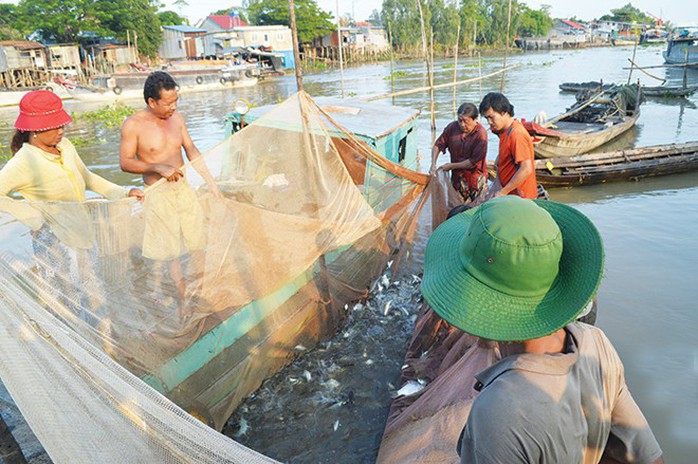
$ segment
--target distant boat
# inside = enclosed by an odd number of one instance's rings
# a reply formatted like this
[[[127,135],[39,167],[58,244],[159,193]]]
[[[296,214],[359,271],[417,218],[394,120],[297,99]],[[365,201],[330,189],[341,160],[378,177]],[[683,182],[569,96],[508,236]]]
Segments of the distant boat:
[[[574,186],[596,184],[614,181],[635,180],[646,177],[658,176],[685,172],[698,169],[698,141],[684,143],[652,146],[604,153],[589,154],[563,158],[535,160],[536,176],[537,181],[547,187]]]
[[[666,63],[671,64],[687,64],[690,66],[698,66],[698,26],[681,26],[675,28],[669,38],[666,51],[663,52],[663,56]]]
[[[182,91],[186,88],[193,89],[199,87],[204,90],[203,86],[210,85],[217,87],[221,85],[247,86],[256,84],[260,74],[260,70],[256,65],[244,64],[232,66],[182,66],[164,70],[173,77]],[[109,90],[118,95],[125,91],[135,91],[142,92],[143,86],[151,70],[139,70],[135,72],[115,73],[94,78],[93,86],[103,90]]]
[[[698,86],[689,86],[685,87],[679,86],[669,86],[664,85],[660,86],[641,86],[643,96],[650,97],[663,97],[667,98],[676,97],[687,97],[698,91]],[[584,91],[603,90],[608,91],[617,85],[615,84],[604,84],[601,82],[592,81],[588,82],[578,83],[569,82],[560,84],[559,87],[561,91],[577,92]]]
[[[548,131],[537,133],[533,129],[535,155],[539,158],[569,157],[586,153],[608,142],[624,133],[634,126],[640,114],[640,94],[636,85],[615,87],[606,92],[599,92],[587,98],[578,93],[578,101],[565,113],[543,124]]]

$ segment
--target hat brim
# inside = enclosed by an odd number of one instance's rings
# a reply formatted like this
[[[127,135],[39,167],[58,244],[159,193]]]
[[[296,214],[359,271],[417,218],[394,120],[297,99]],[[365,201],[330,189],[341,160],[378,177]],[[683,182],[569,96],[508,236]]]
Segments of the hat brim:
[[[55,129],[62,127],[72,122],[72,117],[63,109],[60,110],[48,115],[29,115],[22,113],[20,113],[14,124],[16,129],[26,132],[37,132]]]
[[[594,224],[582,213],[567,205],[551,201],[534,201],[548,212],[561,230],[563,245],[558,274],[549,291],[541,297],[524,297],[507,295],[484,284],[467,272],[457,251],[477,208],[457,215],[443,223],[431,235],[425,253],[425,270],[420,290],[428,304],[446,321],[470,334],[497,341],[521,341],[541,337],[552,333],[568,324],[585,308],[595,295],[603,274],[604,256],[602,239]]]

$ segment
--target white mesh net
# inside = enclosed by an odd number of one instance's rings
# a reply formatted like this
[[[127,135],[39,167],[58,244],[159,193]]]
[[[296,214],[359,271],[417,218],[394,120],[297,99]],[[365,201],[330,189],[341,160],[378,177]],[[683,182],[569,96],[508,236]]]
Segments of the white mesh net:
[[[261,462],[270,461],[201,424],[220,429],[240,401],[298,354],[297,345],[309,348],[332,334],[345,319],[345,304],[362,296],[389,259],[398,259],[409,250],[418,213],[426,198],[427,177],[385,160],[337,124],[301,92],[185,167],[185,179],[175,183],[160,182],[147,189],[144,204],[131,199],[74,203],[27,202],[1,198],[0,230],[6,255],[1,271],[2,358],[0,364],[2,380],[53,460],[61,462]]]

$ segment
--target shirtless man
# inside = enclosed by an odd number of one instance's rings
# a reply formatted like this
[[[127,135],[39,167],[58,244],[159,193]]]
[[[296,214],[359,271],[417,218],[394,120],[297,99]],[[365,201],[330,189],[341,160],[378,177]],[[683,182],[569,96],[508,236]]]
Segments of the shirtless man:
[[[148,191],[144,201],[145,229],[142,256],[159,262],[170,261],[170,275],[177,286],[181,316],[185,287],[179,257],[188,250],[191,256],[193,271],[198,274],[203,270],[202,255],[206,240],[203,213],[196,194],[184,177],[182,148],[197,171],[206,181],[214,195],[220,195],[213,178],[200,158],[201,154],[191,139],[182,116],[176,111],[178,98],[176,81],[168,74],[160,71],[151,73],[144,84],[144,98],[147,106],[126,119],[121,129],[120,164],[122,171],[142,174],[144,183],[149,186],[164,178],[167,182]],[[179,249],[183,240],[187,250]]]

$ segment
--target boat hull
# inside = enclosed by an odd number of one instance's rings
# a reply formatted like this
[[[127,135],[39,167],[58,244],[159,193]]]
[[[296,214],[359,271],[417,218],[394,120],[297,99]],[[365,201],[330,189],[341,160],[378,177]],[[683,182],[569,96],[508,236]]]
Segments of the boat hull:
[[[584,155],[567,158],[536,160],[536,177],[539,183],[547,187],[555,187],[589,185],[617,181],[624,181],[686,172],[698,169],[698,141],[689,143],[654,146],[606,153]]]
[[[540,158],[570,157],[586,153],[610,141],[624,133],[634,126],[639,116],[639,110],[632,115],[623,117],[622,121],[609,127],[604,127],[597,124],[588,124],[590,131],[578,131],[574,133],[566,133],[562,129],[559,137],[546,137],[534,145],[535,155]]]

